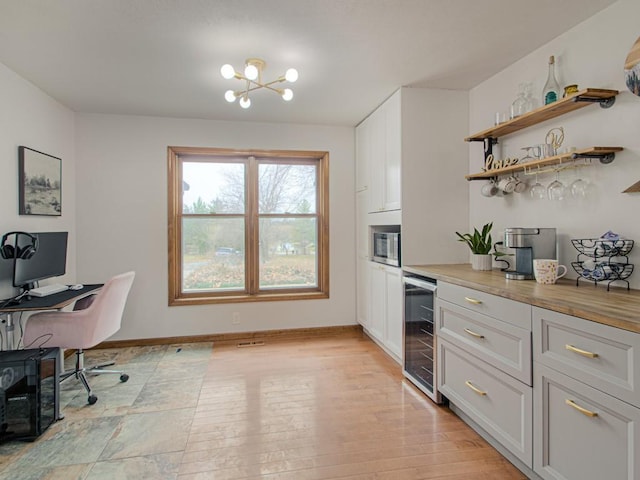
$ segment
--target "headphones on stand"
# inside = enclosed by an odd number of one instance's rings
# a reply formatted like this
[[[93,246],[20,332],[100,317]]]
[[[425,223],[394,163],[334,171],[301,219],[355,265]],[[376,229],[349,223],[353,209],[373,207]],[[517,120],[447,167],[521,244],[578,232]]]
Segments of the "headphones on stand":
[[[37,251],[38,245],[38,237],[22,231],[12,231],[14,232],[9,232],[3,235],[0,245],[0,256],[5,259],[29,259],[33,257]],[[20,235],[28,236],[31,239],[31,243],[23,247],[18,247],[18,239]],[[15,240],[14,245],[7,244],[7,240],[10,235],[15,235]]]

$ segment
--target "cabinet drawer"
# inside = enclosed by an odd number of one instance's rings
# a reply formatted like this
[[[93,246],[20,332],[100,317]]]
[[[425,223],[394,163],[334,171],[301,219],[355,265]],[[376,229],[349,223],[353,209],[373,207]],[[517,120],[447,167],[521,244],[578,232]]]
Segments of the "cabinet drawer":
[[[461,349],[444,340],[438,340],[438,390],[526,465],[532,467],[532,389],[502,372],[466,353]]]
[[[535,363],[534,374],[536,385],[534,422],[535,428],[534,471],[545,479],[588,480],[614,479],[619,480],[636,480],[640,478],[640,456],[637,451],[640,440],[640,410],[545,366]]]
[[[553,368],[617,398],[640,408],[640,334],[620,329],[536,307],[534,311],[533,334],[534,360]]]
[[[448,340],[458,346],[462,347],[467,351],[526,384],[531,385],[532,376],[531,369],[531,331],[461,307],[438,298],[437,319],[436,327],[439,338]]]
[[[485,314],[528,330],[531,330],[531,306],[527,304],[464,287],[443,282],[438,282],[437,297],[454,304],[462,306],[479,313]]]

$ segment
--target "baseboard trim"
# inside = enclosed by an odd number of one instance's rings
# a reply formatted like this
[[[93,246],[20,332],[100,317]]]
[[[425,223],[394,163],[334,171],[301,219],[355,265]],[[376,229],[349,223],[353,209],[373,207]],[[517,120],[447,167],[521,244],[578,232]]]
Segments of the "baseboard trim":
[[[105,341],[92,348],[122,348],[157,345],[210,342],[220,345],[233,345],[246,342],[256,342],[301,340],[305,338],[331,337],[345,335],[363,335],[361,324],[351,325],[308,328],[271,330],[250,332],[243,332],[216,334],[138,339]]]

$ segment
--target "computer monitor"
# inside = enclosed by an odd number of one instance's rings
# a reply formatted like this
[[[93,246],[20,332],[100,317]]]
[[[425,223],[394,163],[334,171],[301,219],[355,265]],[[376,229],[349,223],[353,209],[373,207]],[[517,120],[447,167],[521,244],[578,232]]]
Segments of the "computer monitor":
[[[43,232],[31,234],[38,239],[37,244],[37,249],[34,255],[29,259],[16,258],[14,262],[13,281],[14,287],[19,287],[25,289],[32,289],[37,281],[53,277],[64,275],[66,271],[66,264],[68,232]],[[16,235],[17,247],[24,248],[34,241],[26,235]]]

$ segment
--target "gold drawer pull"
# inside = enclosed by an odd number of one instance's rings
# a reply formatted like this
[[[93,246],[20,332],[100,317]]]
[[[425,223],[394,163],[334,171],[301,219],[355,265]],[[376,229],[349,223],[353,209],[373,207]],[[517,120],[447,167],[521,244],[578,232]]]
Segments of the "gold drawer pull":
[[[469,387],[471,389],[476,393],[481,396],[486,396],[488,392],[484,391],[483,391],[474,386],[470,381],[465,381],[465,385]]]
[[[469,297],[464,297],[465,300],[470,303],[475,304],[477,305],[482,304],[482,301]]]
[[[485,338],[484,335],[479,334],[470,330],[466,328],[464,328],[464,331],[470,335],[477,338],[483,339]]]
[[[567,399],[565,401],[566,405],[568,405],[574,408],[584,415],[591,417],[597,417],[599,413],[591,411],[577,405],[573,400]]]
[[[586,357],[593,358],[599,357],[598,356],[598,354],[587,351],[580,349],[566,343],[565,348],[568,350]]]

